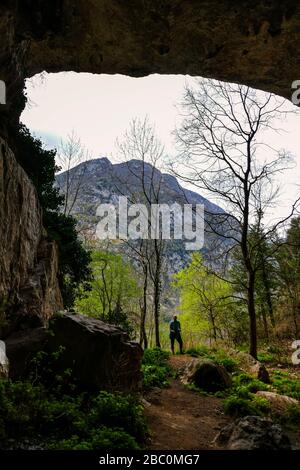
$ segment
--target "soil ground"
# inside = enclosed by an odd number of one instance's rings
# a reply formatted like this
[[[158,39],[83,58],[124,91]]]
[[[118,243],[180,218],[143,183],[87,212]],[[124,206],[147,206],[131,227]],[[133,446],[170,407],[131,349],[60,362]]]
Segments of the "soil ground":
[[[219,431],[230,422],[230,418],[224,415],[222,408],[222,399],[214,397],[202,396],[197,392],[188,389],[177,379],[171,380],[170,387],[162,389],[152,389],[145,397],[146,401],[145,412],[151,435],[151,440],[149,445],[149,449],[156,450],[196,450],[219,449],[214,440]],[[175,355],[170,358],[170,366],[177,371],[183,367],[187,362],[191,361],[191,356],[184,355],[180,356]]]

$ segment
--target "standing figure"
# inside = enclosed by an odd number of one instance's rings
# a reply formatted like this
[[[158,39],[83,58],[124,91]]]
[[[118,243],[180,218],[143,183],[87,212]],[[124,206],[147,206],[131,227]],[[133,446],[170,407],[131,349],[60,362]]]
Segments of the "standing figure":
[[[170,332],[171,348],[173,355],[174,353],[174,346],[175,338],[179,344],[180,348],[180,353],[183,354],[183,344],[181,336],[181,327],[180,323],[177,319],[177,315],[173,315],[173,320],[170,321]]]

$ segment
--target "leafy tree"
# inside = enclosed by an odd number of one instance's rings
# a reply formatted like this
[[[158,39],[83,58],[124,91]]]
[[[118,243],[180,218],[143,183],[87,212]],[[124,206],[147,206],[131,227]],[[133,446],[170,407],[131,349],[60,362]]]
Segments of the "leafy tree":
[[[294,333],[297,338],[300,328],[300,216],[298,216],[293,218],[287,231],[286,238],[276,256],[277,261],[279,265],[279,276],[281,288],[281,295],[284,301],[285,306],[290,310],[294,327]]]
[[[31,135],[29,130],[25,125],[20,124],[14,137],[14,143],[16,146],[16,154],[18,161],[24,169],[36,187],[40,203],[44,211],[50,210],[57,211],[63,202],[63,197],[59,194],[59,190],[54,187],[55,174],[59,169],[55,162],[56,150],[46,150],[43,146],[41,140]]]
[[[229,318],[229,313],[234,297],[232,291],[231,285],[227,282],[219,278],[208,269],[203,263],[202,258],[200,253],[196,252],[192,256],[190,264],[178,273],[174,275],[174,284],[180,291],[180,310],[187,315],[188,318],[193,321],[194,327],[203,331],[208,330],[210,338],[216,340],[219,338],[223,339],[224,335],[224,329],[226,329],[227,315]]]
[[[101,251],[94,251],[92,254],[92,260],[91,265],[93,276],[91,283],[91,290],[83,298],[76,300],[76,309],[81,313],[97,317],[104,321],[121,326],[129,332],[133,330],[129,319],[137,315],[136,305],[139,305],[139,299],[141,295],[141,290],[134,271],[130,264],[126,262],[120,254]]]

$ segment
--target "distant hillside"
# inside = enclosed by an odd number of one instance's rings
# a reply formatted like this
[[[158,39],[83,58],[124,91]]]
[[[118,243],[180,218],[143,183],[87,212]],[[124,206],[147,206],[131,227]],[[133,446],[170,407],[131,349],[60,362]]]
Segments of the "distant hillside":
[[[143,202],[139,197],[143,192],[142,180],[148,192],[152,181],[153,186],[160,187],[159,203],[166,203],[170,204],[176,202],[181,205],[185,203],[194,204],[204,204],[205,209],[209,214],[225,213],[222,209],[199,194],[182,187],[174,176],[166,173],[162,173],[149,164],[144,164],[139,160],[132,160],[122,163],[113,164],[106,158],[99,158],[81,164],[73,168],[68,175],[70,191],[73,195],[78,190],[78,196],[70,213],[78,218],[79,227],[90,227],[91,232],[95,231],[98,220],[96,213],[97,206],[101,203],[108,203],[117,204],[119,195],[126,195],[137,202]],[[167,270],[170,275],[186,265],[191,252],[185,250],[183,242],[179,240],[169,240],[167,244]],[[212,234],[205,234],[205,248],[201,250],[205,256],[211,250],[220,250],[224,241]],[[56,176],[56,181],[62,193],[66,192],[67,173],[65,172]],[[122,251],[126,248],[118,246]],[[143,171],[144,177],[140,178]]]

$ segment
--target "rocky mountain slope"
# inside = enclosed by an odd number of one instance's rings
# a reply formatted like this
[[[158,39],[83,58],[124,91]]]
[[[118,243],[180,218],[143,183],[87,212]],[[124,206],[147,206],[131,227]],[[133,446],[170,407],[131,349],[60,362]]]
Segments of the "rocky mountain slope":
[[[101,203],[107,203],[118,206],[119,196],[127,196],[129,204],[145,202],[145,193],[150,197],[153,203],[166,204],[170,205],[176,202],[181,206],[185,204],[203,204],[205,211],[205,219],[209,219],[215,214],[225,214],[222,209],[197,193],[182,187],[174,176],[164,173],[147,163],[137,160],[113,164],[106,158],[99,158],[80,164],[69,171],[58,174],[56,181],[62,193],[69,192],[68,208],[71,214],[78,218],[80,230],[85,228],[95,235],[96,226],[99,219],[96,215],[97,206]],[[168,264],[167,271],[171,274],[182,268],[190,257],[191,251],[186,250],[183,240],[171,240],[166,242],[166,248]],[[219,237],[206,231],[204,239],[204,246],[202,250],[204,256],[213,251],[220,250],[225,241]]]

